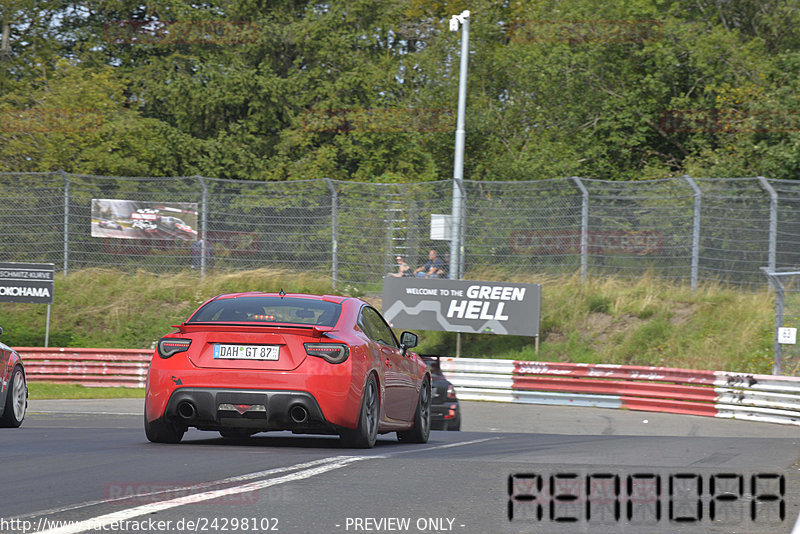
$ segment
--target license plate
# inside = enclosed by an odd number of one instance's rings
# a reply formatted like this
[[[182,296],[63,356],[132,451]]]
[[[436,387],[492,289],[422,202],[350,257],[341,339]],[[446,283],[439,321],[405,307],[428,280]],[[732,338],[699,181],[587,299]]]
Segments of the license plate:
[[[272,361],[277,361],[279,358],[279,346],[275,345],[242,345],[220,344],[214,344],[214,359],[221,359],[257,360]]]

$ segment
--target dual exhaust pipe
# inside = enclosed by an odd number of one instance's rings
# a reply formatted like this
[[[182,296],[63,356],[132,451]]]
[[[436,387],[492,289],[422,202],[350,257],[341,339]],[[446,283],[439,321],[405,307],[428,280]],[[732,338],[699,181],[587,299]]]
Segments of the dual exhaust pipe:
[[[176,409],[178,417],[185,422],[192,422],[197,416],[197,411],[195,405],[190,401],[184,400],[177,405]],[[289,415],[292,422],[296,424],[301,424],[307,422],[309,418],[309,412],[305,407],[299,404],[294,404],[289,411]]]

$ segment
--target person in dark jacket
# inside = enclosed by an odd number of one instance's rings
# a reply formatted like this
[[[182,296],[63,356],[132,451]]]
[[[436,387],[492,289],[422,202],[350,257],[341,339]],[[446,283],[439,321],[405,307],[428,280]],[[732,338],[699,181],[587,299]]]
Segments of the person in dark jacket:
[[[425,264],[414,271],[415,276],[423,278],[441,278],[445,271],[444,262],[438,256],[436,250],[432,249],[429,252],[429,260]]]

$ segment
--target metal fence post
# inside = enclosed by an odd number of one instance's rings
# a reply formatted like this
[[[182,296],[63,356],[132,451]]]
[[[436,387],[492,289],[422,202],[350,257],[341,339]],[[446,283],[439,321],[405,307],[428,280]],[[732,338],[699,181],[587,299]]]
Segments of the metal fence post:
[[[699,265],[699,249],[700,239],[701,217],[702,192],[693,179],[686,174],[684,177],[694,191],[694,203],[693,226],[692,248],[691,271],[691,291],[693,292],[697,289]]]
[[[758,179],[761,185],[770,196],[770,217],[768,253],[768,267],[770,272],[775,272],[776,260],[777,232],[777,208],[778,196],[775,190],[765,177],[759,176]]]
[[[63,270],[65,277],[68,273],[69,242],[69,209],[70,187],[70,182],[64,170],[63,169],[59,171],[63,180],[65,185],[64,190],[64,247]]]
[[[329,178],[325,178],[326,183],[331,193],[331,246],[332,264],[331,268],[332,276],[332,286],[335,291],[337,285],[338,271],[338,192],[333,183]]]
[[[784,287],[780,279],[773,270],[763,267],[761,269],[767,276],[770,286],[776,290],[776,316],[774,328],[774,339],[773,350],[774,354],[773,369],[773,375],[781,375],[782,371],[782,346],[779,340],[778,329],[783,326],[784,303],[785,294]],[[800,274],[796,272],[794,273],[781,273],[783,274],[796,275]]]
[[[581,192],[582,196],[581,223],[581,238],[580,242],[581,258],[581,282],[585,283],[587,273],[588,261],[588,229],[589,207],[589,195],[588,191],[581,181],[580,177],[573,177],[571,178]]]
[[[206,259],[208,243],[207,232],[207,215],[208,189],[203,177],[198,175],[196,178],[202,187],[201,210],[201,231],[202,235],[200,251],[200,269],[201,277],[205,276],[206,266]]]

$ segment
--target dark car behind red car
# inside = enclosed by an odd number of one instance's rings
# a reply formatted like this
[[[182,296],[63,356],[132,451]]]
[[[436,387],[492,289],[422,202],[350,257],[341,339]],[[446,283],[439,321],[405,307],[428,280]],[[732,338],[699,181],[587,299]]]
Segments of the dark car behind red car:
[[[447,430],[458,431],[461,427],[461,412],[458,399],[453,385],[444,375],[441,370],[439,356],[429,355],[421,355],[422,359],[426,362],[431,370],[432,384],[431,427],[434,430]]]

